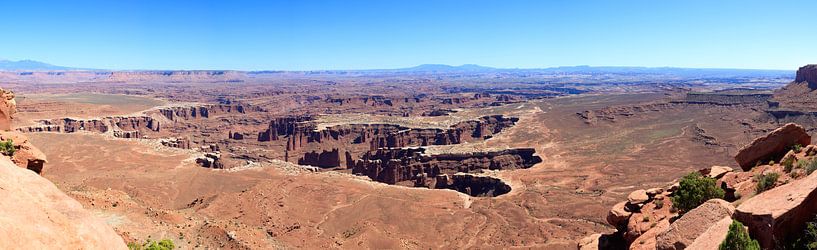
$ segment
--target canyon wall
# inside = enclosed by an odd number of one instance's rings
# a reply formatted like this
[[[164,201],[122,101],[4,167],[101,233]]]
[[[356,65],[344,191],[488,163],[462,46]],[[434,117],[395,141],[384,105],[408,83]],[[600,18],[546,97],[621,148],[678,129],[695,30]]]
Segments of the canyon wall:
[[[799,68],[796,75],[795,82],[800,83],[807,82],[810,89],[817,89],[817,64],[811,64]]]
[[[421,148],[402,148],[398,149],[380,149],[368,152],[360,159],[356,161],[352,170],[353,174],[365,175],[376,181],[391,184],[407,181],[420,181],[419,186],[434,187],[435,185],[428,183],[421,183],[426,179],[430,181],[440,175],[452,175],[458,173],[466,173],[479,172],[483,170],[507,170],[528,168],[541,161],[540,157],[534,155],[535,150],[531,148],[510,149],[499,151],[456,154],[424,155],[425,149]]]

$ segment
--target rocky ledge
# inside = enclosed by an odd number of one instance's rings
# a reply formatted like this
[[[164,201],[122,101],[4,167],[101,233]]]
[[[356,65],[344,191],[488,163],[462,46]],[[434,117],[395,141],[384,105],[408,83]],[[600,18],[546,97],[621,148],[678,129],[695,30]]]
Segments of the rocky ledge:
[[[744,172],[735,172],[730,167],[715,166],[699,170],[700,178],[711,180],[712,188],[722,190],[722,199],[715,198],[682,212],[673,201],[679,194],[682,185],[679,181],[664,187],[632,191],[627,200],[614,205],[607,215],[607,222],[616,228],[616,232],[608,235],[595,234],[587,237],[579,242],[578,249],[717,249],[727,236],[730,226],[734,221],[742,223],[748,231],[751,238],[757,240],[763,249],[774,249],[782,244],[790,244],[803,234],[808,222],[812,222],[817,214],[817,157],[817,146],[808,144],[810,138],[799,125],[789,124],[757,139],[738,153],[736,160],[744,168]],[[768,160],[765,164],[756,159]]]

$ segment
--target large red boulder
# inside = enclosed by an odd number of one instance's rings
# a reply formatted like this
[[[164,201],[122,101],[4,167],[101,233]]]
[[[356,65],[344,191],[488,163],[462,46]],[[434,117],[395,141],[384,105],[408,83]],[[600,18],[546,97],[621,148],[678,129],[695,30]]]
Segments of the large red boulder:
[[[717,199],[713,199],[708,201],[696,208],[689,211],[669,226],[669,229],[657,235],[657,240],[656,249],[664,250],[677,249],[683,249],[687,248],[695,242],[700,236],[704,235],[714,226],[718,225],[721,220],[726,219],[730,219],[735,209],[733,205],[725,200]]]
[[[785,156],[784,155],[792,145],[799,144],[803,146],[811,144],[811,136],[806,132],[804,128],[796,124],[788,123],[782,127],[778,128],[767,135],[756,139],[750,144],[743,147],[734,158],[744,171],[747,171],[754,167],[758,161],[764,161],[772,159],[779,160],[773,158]]]
[[[764,249],[771,249],[775,243],[785,240],[787,235],[794,235],[803,231],[806,222],[811,221],[817,214],[817,171],[804,178],[763,192],[747,200],[737,207],[734,218],[747,226],[752,237],[758,240]]]

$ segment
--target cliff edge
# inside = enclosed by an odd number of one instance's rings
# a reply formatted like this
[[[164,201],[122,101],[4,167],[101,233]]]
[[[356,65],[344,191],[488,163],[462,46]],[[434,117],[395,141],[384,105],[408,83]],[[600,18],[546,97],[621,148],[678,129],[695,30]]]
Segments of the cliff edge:
[[[25,136],[17,132],[10,131],[11,117],[16,111],[13,92],[0,89],[0,141],[12,144],[13,150],[3,146],[0,158],[0,226],[0,249],[127,249],[123,240],[109,225],[83,208],[81,204],[61,191],[52,183],[39,175],[46,160],[44,156],[37,148],[30,144]]]

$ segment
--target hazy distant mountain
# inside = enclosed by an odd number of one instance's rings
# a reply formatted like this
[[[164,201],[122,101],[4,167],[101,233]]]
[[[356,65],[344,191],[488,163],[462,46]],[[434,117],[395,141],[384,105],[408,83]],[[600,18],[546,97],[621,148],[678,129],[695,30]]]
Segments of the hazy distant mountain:
[[[14,71],[29,70],[76,70],[76,68],[72,68],[68,67],[58,66],[42,62],[30,60],[11,61],[9,60],[0,60],[0,70]]]
[[[495,70],[495,68],[487,67],[474,64],[466,64],[458,66],[447,65],[443,64],[424,64],[410,68],[396,69],[394,71],[415,72],[447,72],[470,71],[488,71]]]
[[[744,77],[767,76],[790,75],[795,72],[791,70],[777,70],[755,69],[740,69],[718,68],[689,68],[667,67],[646,67],[624,66],[589,66],[584,65],[580,66],[567,66],[539,69],[543,71],[573,73],[582,73],[601,74],[605,73],[618,74],[662,74],[683,76],[692,77]]]

